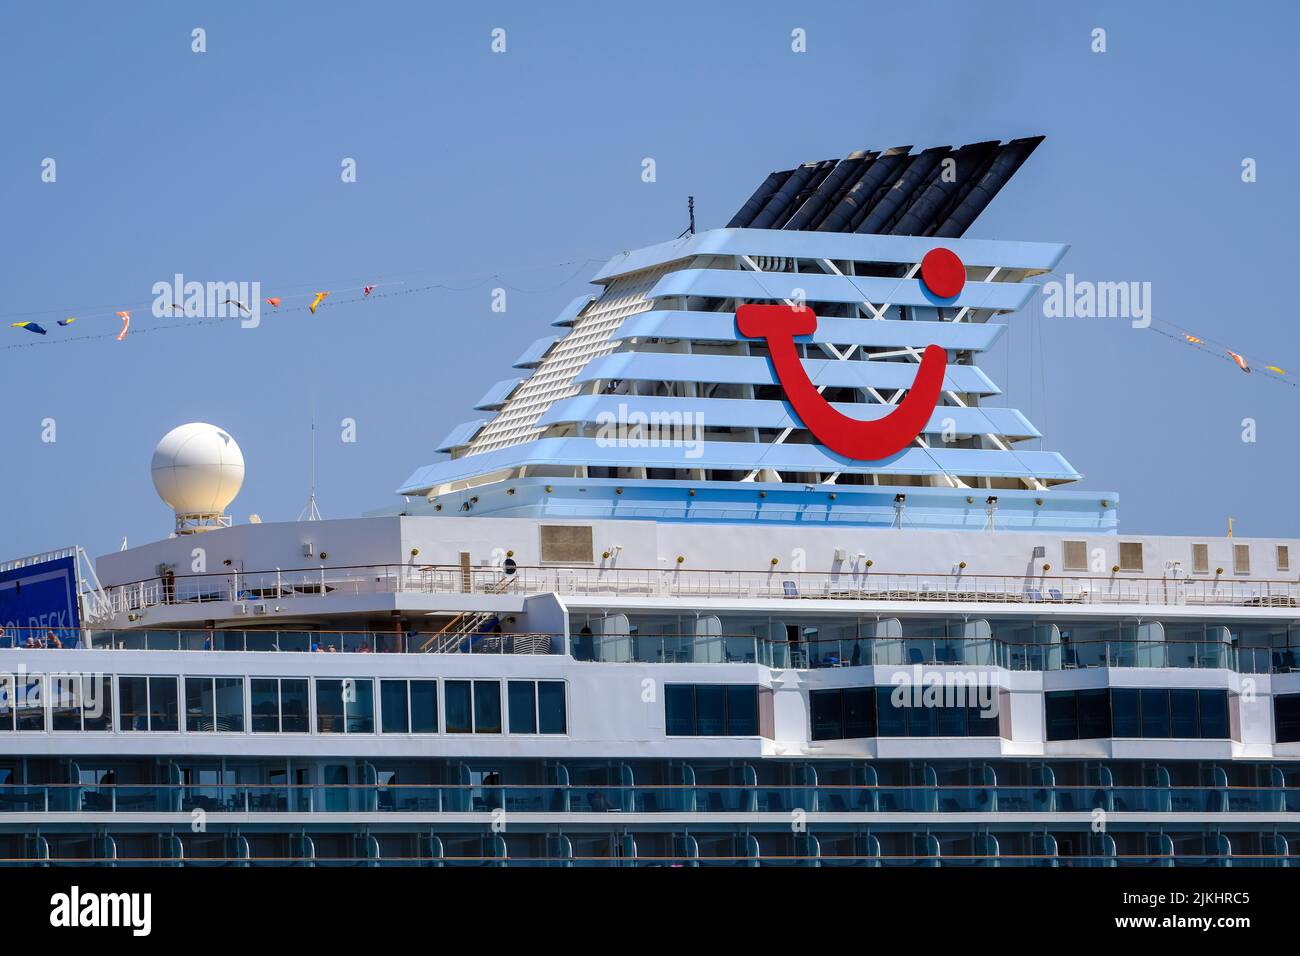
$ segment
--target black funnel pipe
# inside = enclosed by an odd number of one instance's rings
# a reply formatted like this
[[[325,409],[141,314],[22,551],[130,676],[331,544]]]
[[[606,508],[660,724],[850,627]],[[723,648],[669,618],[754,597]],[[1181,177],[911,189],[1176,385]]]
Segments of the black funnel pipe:
[[[889,231],[894,235],[921,236],[940,223],[939,215],[964,183],[982,169],[988,153],[999,145],[997,141],[965,145],[942,159],[926,187],[907,208]],[[951,180],[944,175],[949,157],[953,160]]]
[[[798,194],[820,168],[820,162],[804,163],[796,169],[748,226],[748,228],[770,228],[787,211]]]
[[[864,214],[877,190],[901,165],[912,147],[892,147],[874,161],[866,165],[860,177],[826,216],[817,227],[817,231],[840,232],[850,231],[852,220],[860,214]]]
[[[1045,137],[1041,136],[1013,141],[1005,146],[980,181],[934,233],[935,237],[948,238],[960,237],[998,193],[1001,188]]]
[[[930,176],[944,155],[948,154],[949,146],[928,149],[914,157],[902,174],[855,229],[854,233],[885,233],[899,210],[912,200],[914,194]]]
[[[726,228],[742,228],[747,226],[759,212],[785,179],[789,177],[793,170],[772,172],[727,224]]]
[[[833,170],[823,179],[817,189],[799,208],[781,228],[792,230],[803,230],[811,227],[851,178],[860,173],[868,153],[862,149],[854,152],[834,166]]]

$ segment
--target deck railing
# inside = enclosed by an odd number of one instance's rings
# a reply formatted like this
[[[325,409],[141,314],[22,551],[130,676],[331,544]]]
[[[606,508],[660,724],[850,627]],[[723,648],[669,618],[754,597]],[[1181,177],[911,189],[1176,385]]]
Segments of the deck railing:
[[[984,575],[961,573],[888,573],[871,571],[797,572],[774,570],[650,569],[579,566],[482,566],[470,567],[410,564],[284,569],[157,577],[106,588],[113,613],[128,613],[158,606],[231,602],[272,607],[279,601],[312,597],[377,594],[526,594],[552,592],[567,595],[692,599],[721,597],[747,599],[823,600],[1025,606],[1042,605],[1120,605],[1234,607],[1239,608],[1300,607],[1300,582],[1215,577],[1147,578],[1121,573],[1105,576],[1069,575]]]
[[[383,784],[294,785],[288,784],[177,785],[101,784],[0,785],[0,816],[7,813],[238,813],[484,813],[501,810],[513,813],[787,813],[797,810],[832,813],[1085,813],[1093,811],[1140,813],[1300,813],[1300,789],[1284,787],[1065,786],[1002,785],[717,785]]]

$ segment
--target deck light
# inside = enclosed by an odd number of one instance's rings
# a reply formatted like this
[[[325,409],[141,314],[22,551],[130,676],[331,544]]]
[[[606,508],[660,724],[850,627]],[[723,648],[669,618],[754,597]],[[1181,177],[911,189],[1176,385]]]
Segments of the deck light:
[[[965,561],[961,561],[958,565],[959,569],[964,569],[967,567],[967,563]]]
[[[680,564],[684,563],[685,559],[684,555],[678,555],[676,559],[676,563],[680,565]]]
[[[414,557],[418,556],[420,552],[418,548],[412,548],[410,552],[411,556]]]

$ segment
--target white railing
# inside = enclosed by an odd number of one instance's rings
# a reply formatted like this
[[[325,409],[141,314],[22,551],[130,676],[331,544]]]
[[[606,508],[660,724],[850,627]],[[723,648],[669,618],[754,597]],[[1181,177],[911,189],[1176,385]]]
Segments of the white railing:
[[[999,576],[940,573],[788,572],[774,570],[627,569],[572,566],[537,567],[377,565],[369,566],[261,571],[155,578],[107,588],[113,613],[126,613],[160,605],[231,602],[250,605],[249,613],[287,599],[324,596],[404,593],[480,595],[553,592],[566,595],[677,598],[717,597],[1027,605],[1132,605],[1233,607],[1300,607],[1300,584],[1294,581],[1148,578],[1124,576]]]

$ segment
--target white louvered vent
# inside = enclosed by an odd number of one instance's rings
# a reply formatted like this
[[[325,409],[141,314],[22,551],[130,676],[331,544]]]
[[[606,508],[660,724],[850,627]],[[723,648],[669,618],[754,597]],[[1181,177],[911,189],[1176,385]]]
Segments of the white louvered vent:
[[[1063,541],[1063,569],[1069,571],[1084,571],[1088,570],[1087,553],[1087,546],[1085,541]]]
[[[521,444],[539,437],[543,430],[535,424],[553,402],[576,395],[578,388],[572,384],[577,374],[592,360],[613,352],[619,345],[609,339],[626,317],[650,309],[651,303],[646,295],[656,282],[669,269],[659,268],[638,273],[612,282],[598,300],[587,306],[578,316],[571,331],[553,347],[531,376],[520,385],[498,414],[469,445],[465,454],[470,456]]]

